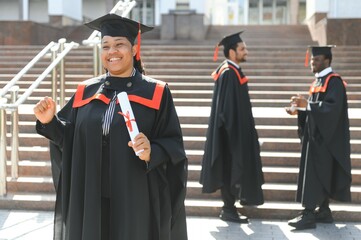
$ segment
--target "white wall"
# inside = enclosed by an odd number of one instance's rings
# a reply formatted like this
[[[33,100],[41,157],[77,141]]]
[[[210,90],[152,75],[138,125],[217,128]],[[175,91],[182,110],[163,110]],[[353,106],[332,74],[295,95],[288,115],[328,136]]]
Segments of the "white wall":
[[[328,17],[331,18],[361,18],[361,1],[359,0],[307,0],[306,5],[306,12],[307,10],[306,17],[308,18],[314,15],[316,12],[321,13],[328,13]]]
[[[53,0],[48,0],[48,11],[49,15],[62,15],[63,13],[63,7],[64,3],[63,1]]]
[[[0,20],[19,20],[19,10],[18,1],[10,0],[0,0]]]
[[[64,16],[66,16],[79,21],[82,21],[83,17],[81,16],[83,15],[82,10],[82,0],[63,0],[64,2],[64,7],[63,5],[64,12]]]
[[[228,12],[227,8],[228,4],[228,0],[206,0],[210,3],[207,4],[206,15],[209,19],[210,20],[210,24],[217,25],[222,25],[227,24],[228,20],[228,15],[227,17]]]
[[[162,14],[165,14],[169,13],[169,10],[174,10],[176,7],[176,0],[155,0],[155,25],[161,25],[161,18]]]
[[[198,0],[196,1],[192,0],[194,1],[190,1],[190,9],[192,10],[196,10],[196,13],[201,14],[205,13],[205,2],[207,2],[207,0]]]
[[[159,0],[160,8],[160,14],[169,13],[169,10],[175,10],[176,6],[176,0]]]
[[[107,12],[106,5],[105,1],[91,0],[84,1],[83,8],[83,16],[88,17],[86,18],[94,19],[106,14]]]
[[[328,13],[329,11],[329,1],[331,0],[307,0],[306,3],[306,18],[309,18],[313,16],[316,12],[319,13]]]
[[[29,3],[29,9],[30,7],[29,16],[29,20],[41,23],[48,23],[49,21],[48,8],[48,4],[47,0],[40,0],[32,1],[30,0]]]
[[[359,0],[330,0],[330,10],[329,17],[332,18],[361,18],[361,10],[360,12],[361,6],[361,1]]]
[[[328,12],[330,8],[330,0],[314,0],[315,2],[315,6],[317,11],[320,12]]]
[[[29,1],[29,15],[27,20],[29,20],[41,23],[47,23],[48,21],[48,17],[47,0],[38,0],[34,1]],[[15,21],[20,20],[19,10],[20,11],[19,1],[11,0],[0,0],[0,20],[11,21]]]
[[[48,0],[48,11],[49,15],[53,15],[58,16],[60,15],[68,17],[75,20],[82,21],[83,17],[81,16],[83,15],[82,10],[82,0],[61,0],[63,1],[55,0]]]

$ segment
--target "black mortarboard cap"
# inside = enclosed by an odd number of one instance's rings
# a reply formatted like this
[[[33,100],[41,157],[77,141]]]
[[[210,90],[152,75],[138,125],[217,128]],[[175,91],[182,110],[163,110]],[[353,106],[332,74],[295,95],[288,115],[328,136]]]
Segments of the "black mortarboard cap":
[[[311,50],[311,55],[313,56],[324,55],[328,57],[331,57],[332,55],[332,51],[330,50],[334,47],[337,47],[334,45],[329,45],[319,46],[315,46],[309,45],[307,49],[305,61],[305,66],[308,66],[309,58],[309,50]]]
[[[139,60],[140,58],[141,33],[143,33],[152,30],[153,28],[127,18],[122,17],[116,14],[109,13],[90,22],[85,24],[87,26],[92,29],[97,30],[101,33],[101,39],[103,36],[120,37],[126,37],[133,45],[136,37],[138,39],[138,43],[136,59]]]
[[[105,36],[109,36],[114,37],[119,36],[126,37],[133,44],[136,37],[137,37],[139,30],[142,33],[152,30],[154,28],[139,23],[130,19],[120,16],[116,14],[111,14],[109,13],[90,22],[85,24],[87,26],[92,29],[97,30],[101,33],[101,37]]]
[[[224,47],[228,47],[233,45],[239,42],[243,42],[243,41],[240,36],[241,32],[242,33],[244,32],[242,31],[235,33],[224,37],[218,44],[218,46],[222,46],[223,45]]]
[[[312,55],[315,56],[320,55],[324,55],[328,56],[332,55],[331,49],[336,46],[334,45],[328,45],[324,46],[309,46],[309,47],[311,50]]]
[[[240,36],[241,32],[242,33],[244,32],[242,31],[235,33],[224,37],[216,46],[214,53],[214,61],[216,61],[218,56],[218,52],[219,46],[222,46],[222,44],[225,48],[230,47],[235,44],[240,43],[238,42],[243,42],[242,38]]]

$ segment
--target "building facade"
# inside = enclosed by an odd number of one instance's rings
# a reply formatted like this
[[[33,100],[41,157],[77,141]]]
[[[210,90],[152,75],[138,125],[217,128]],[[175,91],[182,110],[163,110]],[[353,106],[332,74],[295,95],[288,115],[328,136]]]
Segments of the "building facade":
[[[137,4],[131,13],[131,18],[141,21],[146,24],[160,26],[162,21],[162,15],[174,11],[187,11],[192,10],[200,14],[204,14],[206,21],[213,25],[268,24],[297,24],[302,23],[306,15],[306,0],[199,0],[195,1],[187,0],[136,0]],[[42,23],[48,23],[52,21],[54,16],[69,19],[63,24],[71,24],[89,19],[93,19],[110,11],[112,7],[116,4],[117,0],[20,0],[16,1],[12,0],[0,0],[0,20],[29,20]]]
[[[326,13],[329,18],[361,18],[361,12],[357,10],[361,8],[361,1],[355,0],[198,0],[194,1],[188,0],[136,0],[137,4],[129,16],[146,24],[158,26],[162,24],[162,15],[167,14],[171,11],[194,11],[199,14],[204,14],[205,20],[211,25],[253,25],[284,24],[303,24],[316,13]],[[115,0],[20,0],[16,1],[12,0],[0,0],[0,20],[29,20],[41,23],[48,23],[52,21],[52,17],[62,17],[69,20],[63,24],[72,24],[89,19],[93,19],[110,11],[113,6],[119,1]]]
[[[128,16],[145,24],[156,26],[163,26],[162,19],[171,14],[185,14],[190,12],[202,16],[203,25],[260,25],[307,24],[314,39],[320,43],[327,43],[327,35],[338,39],[346,44],[361,45],[360,37],[355,37],[355,33],[360,33],[361,20],[361,1],[357,0],[136,0],[137,4]],[[85,22],[105,14],[111,10],[119,0],[0,0],[0,21],[28,21],[55,26],[81,25]]]

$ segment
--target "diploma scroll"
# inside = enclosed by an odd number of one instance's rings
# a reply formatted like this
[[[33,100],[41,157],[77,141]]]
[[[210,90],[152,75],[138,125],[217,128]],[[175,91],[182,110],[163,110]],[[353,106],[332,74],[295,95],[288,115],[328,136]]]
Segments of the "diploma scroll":
[[[130,136],[131,141],[134,143],[134,139],[139,133],[138,127],[134,117],[134,114],[129,101],[128,96],[126,92],[122,92],[117,95],[117,96],[120,106],[122,112],[118,113],[123,116]],[[138,157],[140,153],[144,151],[144,149],[143,149],[138,151],[135,153]]]

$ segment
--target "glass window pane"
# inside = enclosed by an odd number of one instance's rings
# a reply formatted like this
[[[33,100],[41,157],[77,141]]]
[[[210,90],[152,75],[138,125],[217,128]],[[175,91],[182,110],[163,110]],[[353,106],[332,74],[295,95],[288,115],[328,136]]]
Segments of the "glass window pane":
[[[263,0],[263,15],[262,13],[263,19],[262,24],[272,24],[273,22],[273,0]]]
[[[176,3],[176,10],[189,10],[189,0],[177,0]]]
[[[257,0],[249,0],[249,24],[259,24],[259,1]]]

